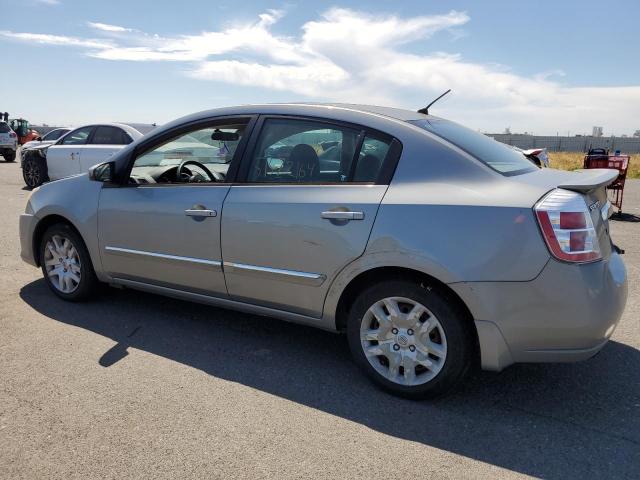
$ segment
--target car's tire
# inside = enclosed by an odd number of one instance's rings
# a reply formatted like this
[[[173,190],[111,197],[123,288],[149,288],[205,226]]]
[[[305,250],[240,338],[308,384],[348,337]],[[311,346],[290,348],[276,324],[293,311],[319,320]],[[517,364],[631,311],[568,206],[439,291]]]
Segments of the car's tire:
[[[41,268],[46,282],[51,290],[59,297],[65,300],[74,302],[86,300],[97,292],[99,284],[86,245],[78,233],[68,224],[60,223],[51,226],[45,231],[39,246]]]
[[[360,293],[350,311],[347,323],[347,335],[350,348],[356,363],[372,380],[384,389],[396,395],[414,399],[431,398],[448,392],[461,382],[475,361],[475,333],[471,319],[452,294],[439,285],[401,280],[390,280],[373,285]],[[397,311],[398,315],[392,315],[393,310]],[[424,308],[424,314],[418,314]],[[412,309],[413,315],[407,314]]]
[[[34,188],[39,186],[46,182],[48,178],[46,163],[44,158],[31,154],[26,157],[22,165],[23,179],[28,188]]]
[[[15,151],[7,150],[3,153],[3,157],[6,163],[7,162],[14,162],[16,158],[16,153]]]

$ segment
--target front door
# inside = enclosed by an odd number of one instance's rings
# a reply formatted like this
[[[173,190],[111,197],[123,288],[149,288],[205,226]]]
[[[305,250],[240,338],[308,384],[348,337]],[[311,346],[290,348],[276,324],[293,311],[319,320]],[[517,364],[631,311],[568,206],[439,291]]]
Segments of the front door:
[[[95,127],[91,126],[76,129],[68,134],[55,144],[48,147],[46,155],[49,180],[56,180],[80,173],[80,159],[82,146],[86,144],[88,139]]]
[[[222,219],[222,249],[227,287],[232,298],[316,317],[321,316],[325,296],[332,281],[342,268],[363,254],[380,204],[387,188],[386,181],[379,181],[383,163],[394,154],[388,154],[393,139],[367,133],[362,129],[310,120],[281,118],[264,118],[255,146],[245,162],[245,184],[233,184],[225,201]]]
[[[210,295],[226,296],[227,292],[224,280],[220,247],[220,222],[223,202],[230,188],[225,176],[234,160],[234,153],[248,124],[245,118],[230,123],[202,126],[164,141],[141,152],[134,160],[128,185],[103,188],[100,196],[98,226],[103,267],[112,277]]]

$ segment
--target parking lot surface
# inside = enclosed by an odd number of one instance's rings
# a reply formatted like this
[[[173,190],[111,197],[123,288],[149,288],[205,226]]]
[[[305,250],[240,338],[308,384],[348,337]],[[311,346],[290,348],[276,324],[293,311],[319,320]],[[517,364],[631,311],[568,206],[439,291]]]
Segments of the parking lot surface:
[[[548,478],[638,478],[640,469],[640,221],[640,187],[640,181],[628,181],[625,201],[626,221],[612,221],[613,240],[624,249],[630,288],[626,312],[610,343],[594,358],[578,364],[515,365],[501,373],[479,372],[456,394],[431,402],[414,402],[391,397],[372,386],[351,361],[345,337],[264,317],[243,314],[132,291],[105,288],[103,296],[87,304],[70,304],[57,299],[48,290],[38,270],[23,263],[19,258],[18,215],[23,211],[29,192],[24,188],[18,163],[0,163],[0,478],[373,478],[511,478],[525,475]]]

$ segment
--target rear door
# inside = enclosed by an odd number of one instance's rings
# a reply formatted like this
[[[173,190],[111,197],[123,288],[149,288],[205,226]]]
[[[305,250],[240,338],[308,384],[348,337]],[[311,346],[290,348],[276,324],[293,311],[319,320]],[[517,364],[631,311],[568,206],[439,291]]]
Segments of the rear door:
[[[390,137],[354,126],[299,118],[268,117],[262,118],[242,163],[240,177],[245,182],[233,184],[224,203],[222,219],[222,251],[226,284],[230,295],[235,299],[317,317],[321,316],[324,299],[329,285],[339,271],[363,253],[381,201],[400,153],[399,143]]]
[[[56,180],[80,173],[80,159],[83,146],[86,144],[95,127],[93,126],[86,126],[72,131],[56,143],[48,148],[46,156],[47,161],[48,175],[50,180]]]
[[[81,151],[79,168],[82,173],[86,172],[94,165],[107,161],[117,152],[133,141],[131,137],[121,128],[115,126],[105,125],[98,125],[95,129],[85,146],[83,146]]]

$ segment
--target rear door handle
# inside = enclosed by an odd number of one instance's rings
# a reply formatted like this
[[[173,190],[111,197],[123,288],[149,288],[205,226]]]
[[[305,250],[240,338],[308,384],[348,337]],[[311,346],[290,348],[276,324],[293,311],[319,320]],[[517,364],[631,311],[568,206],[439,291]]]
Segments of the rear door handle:
[[[218,213],[214,210],[205,209],[197,208],[191,208],[193,209],[189,209],[185,210],[185,215],[189,216],[198,217],[216,217]]]
[[[326,219],[351,220],[364,220],[364,212],[352,211],[326,211],[321,213],[321,218]]]

